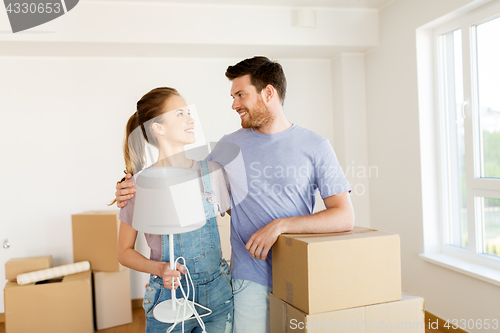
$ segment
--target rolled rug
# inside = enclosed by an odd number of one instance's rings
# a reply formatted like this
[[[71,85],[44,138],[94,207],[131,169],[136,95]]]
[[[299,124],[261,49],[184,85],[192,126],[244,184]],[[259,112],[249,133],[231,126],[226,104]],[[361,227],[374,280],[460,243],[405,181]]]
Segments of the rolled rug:
[[[90,268],[90,263],[87,261],[83,261],[81,262],[59,266],[47,269],[17,275],[17,282],[19,285],[23,285],[36,282],[50,279],[73,274],[89,270]]]

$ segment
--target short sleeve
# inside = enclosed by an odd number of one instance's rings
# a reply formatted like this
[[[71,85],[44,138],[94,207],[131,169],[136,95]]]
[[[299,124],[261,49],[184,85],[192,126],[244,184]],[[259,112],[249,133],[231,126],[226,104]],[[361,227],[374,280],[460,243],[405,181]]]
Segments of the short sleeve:
[[[209,153],[205,159],[207,161],[214,161],[220,164],[219,160],[218,162],[217,159],[217,154],[218,156],[220,142],[224,139],[225,135],[217,142],[217,143],[210,153]]]
[[[135,195],[134,197],[128,200],[127,201],[127,205],[124,207],[120,209],[119,218],[120,220],[129,225],[132,226],[133,216],[135,204]],[[134,174],[132,182],[136,183],[136,174],[135,176]]]
[[[314,167],[315,177],[315,182],[323,199],[327,197],[347,191],[352,191],[340,166],[333,148],[327,139],[325,137],[318,145],[315,155],[315,163]]]
[[[213,162],[209,162],[211,173],[211,177],[212,185],[214,192],[214,203],[218,206],[221,216],[224,216],[226,211],[231,208],[230,191],[229,181],[228,181],[226,172],[225,171],[220,164]]]

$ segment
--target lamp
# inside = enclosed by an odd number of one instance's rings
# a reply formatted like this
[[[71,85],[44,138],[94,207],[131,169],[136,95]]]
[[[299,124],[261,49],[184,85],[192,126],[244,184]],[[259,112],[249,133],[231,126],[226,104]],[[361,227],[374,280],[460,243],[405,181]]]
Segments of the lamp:
[[[145,233],[165,235],[169,235],[170,268],[175,271],[174,249],[173,236],[177,234],[193,231],[204,226],[206,222],[201,196],[202,192],[198,172],[190,169],[171,167],[146,168],[136,178],[136,198],[132,225],[134,229]],[[171,299],[160,303],[154,308],[154,315],[157,320],[168,323],[175,323],[178,318],[180,322],[188,319],[195,313],[194,302],[188,301],[186,296],[183,304],[184,308],[183,314],[177,309],[176,290],[172,288],[171,293]],[[173,278],[172,287],[175,283]]]

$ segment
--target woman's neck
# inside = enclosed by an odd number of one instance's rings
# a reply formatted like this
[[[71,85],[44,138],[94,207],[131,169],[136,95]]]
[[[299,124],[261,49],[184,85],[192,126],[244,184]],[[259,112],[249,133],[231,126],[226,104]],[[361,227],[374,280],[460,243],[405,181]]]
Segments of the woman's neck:
[[[193,160],[186,158],[184,148],[176,149],[168,149],[160,147],[159,157],[157,162],[152,167],[164,167],[168,166],[171,167],[176,167],[191,168],[193,164]]]

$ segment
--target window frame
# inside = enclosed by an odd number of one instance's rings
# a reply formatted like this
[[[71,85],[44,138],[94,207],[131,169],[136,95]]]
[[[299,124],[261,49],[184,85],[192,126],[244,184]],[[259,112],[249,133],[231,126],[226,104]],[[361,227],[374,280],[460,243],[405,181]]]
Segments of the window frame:
[[[479,197],[500,198],[500,179],[478,178],[480,174],[480,167],[479,132],[479,102],[477,94],[476,40],[475,35],[475,27],[496,18],[500,18],[500,1],[496,1],[465,14],[459,18],[433,29],[432,33],[434,50],[434,65],[435,101],[437,113],[436,125],[437,157],[437,173],[439,181],[438,185],[440,232],[440,253],[497,270],[500,270],[500,258],[496,258],[490,255],[481,253],[483,251],[481,230],[482,224],[478,219],[479,210],[478,206]],[[461,29],[462,45],[463,101],[468,101],[468,106],[464,110],[466,116],[464,120],[466,185],[467,209],[468,247],[464,249],[448,244],[450,239],[449,226],[450,217],[448,211],[451,204],[448,199],[447,164],[443,156],[448,155],[446,126],[447,112],[444,107],[442,80],[442,59],[439,40],[441,35]]]

